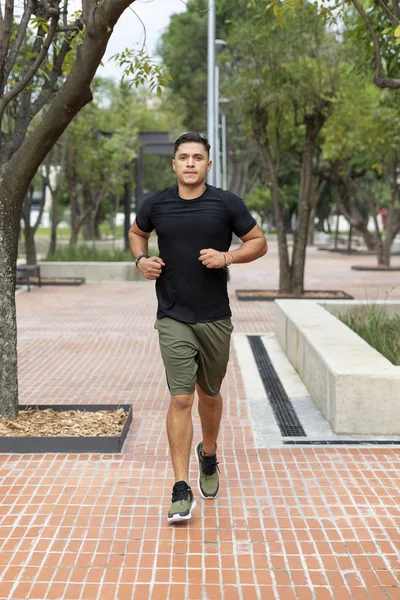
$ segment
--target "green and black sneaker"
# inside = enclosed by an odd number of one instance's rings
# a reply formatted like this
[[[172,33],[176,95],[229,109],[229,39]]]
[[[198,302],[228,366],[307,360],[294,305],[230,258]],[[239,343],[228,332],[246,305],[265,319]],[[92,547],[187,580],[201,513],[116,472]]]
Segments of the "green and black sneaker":
[[[198,488],[203,498],[214,498],[217,496],[219,489],[219,478],[218,471],[219,471],[216,453],[210,455],[206,454],[203,454],[202,447],[203,445],[201,441],[196,447],[196,455],[199,466]]]
[[[192,511],[196,505],[191,488],[188,485],[185,481],[177,481],[173,487],[172,498],[172,502],[168,514],[168,522],[177,522],[189,520],[192,515]]]

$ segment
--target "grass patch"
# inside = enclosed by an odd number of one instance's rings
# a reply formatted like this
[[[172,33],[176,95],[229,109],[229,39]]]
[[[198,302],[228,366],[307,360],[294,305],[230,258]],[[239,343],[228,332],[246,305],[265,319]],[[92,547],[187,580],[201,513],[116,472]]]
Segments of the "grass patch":
[[[364,305],[356,308],[345,315],[340,315],[340,320],[349,327],[369,344],[389,360],[393,365],[400,366],[400,316],[389,317],[384,308],[373,305]]]
[[[72,247],[58,248],[52,256],[45,259],[46,261],[69,262],[75,262],[79,261],[84,262],[133,262],[133,258],[131,252],[124,249],[106,250],[100,250],[85,246]],[[149,250],[149,255],[156,254],[150,250]]]

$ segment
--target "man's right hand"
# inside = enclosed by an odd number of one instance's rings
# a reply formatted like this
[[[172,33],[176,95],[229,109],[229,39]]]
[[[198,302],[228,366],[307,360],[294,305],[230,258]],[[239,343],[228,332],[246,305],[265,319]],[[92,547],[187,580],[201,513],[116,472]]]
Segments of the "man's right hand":
[[[162,267],[166,265],[161,258],[156,256],[151,256],[149,259],[143,258],[138,262],[138,267],[141,272],[145,278],[151,280],[155,280],[159,278],[162,271]]]

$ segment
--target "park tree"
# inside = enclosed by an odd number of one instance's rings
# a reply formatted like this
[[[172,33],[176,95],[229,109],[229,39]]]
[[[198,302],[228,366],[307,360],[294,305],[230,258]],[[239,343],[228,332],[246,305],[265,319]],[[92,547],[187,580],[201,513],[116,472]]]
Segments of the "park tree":
[[[71,225],[70,245],[75,245],[82,226],[86,226],[86,239],[95,240],[98,236],[99,215],[106,200],[122,196],[125,183],[133,181],[133,162],[138,150],[137,128],[131,119],[126,119],[127,113],[115,111],[110,108],[102,109],[92,104],[85,107],[71,125],[66,134],[66,157],[65,179],[70,199]]]
[[[205,131],[207,109],[206,105],[207,95],[207,19],[208,13],[206,0],[189,0],[186,12],[173,15],[158,47],[158,52],[172,77],[170,89],[171,100],[177,113],[182,115],[184,125],[188,130],[199,131]]]
[[[33,177],[49,152],[80,110],[92,100],[91,84],[105,51],[114,27],[124,11],[135,0],[82,0],[82,10],[74,14],[67,0],[25,0],[22,8],[13,0],[5,0],[0,9],[0,398],[0,416],[16,416],[18,400],[17,354],[15,298],[16,264],[21,209]],[[160,68],[153,67],[145,57],[135,57],[126,52],[119,60],[136,80],[142,80],[148,72],[154,85],[165,83]]]
[[[264,168],[264,180],[270,187],[278,239],[280,271],[279,290],[285,293],[302,294],[304,290],[304,271],[310,216],[312,207],[311,198],[318,192],[318,184],[313,177],[319,151],[318,144],[322,130],[330,114],[340,81],[340,71],[338,45],[327,31],[312,6],[298,6],[295,12],[287,13],[287,27],[282,27],[269,11],[265,11],[264,6],[259,2],[241,22],[233,22],[228,36],[229,46],[232,55],[231,90],[240,105],[247,132],[258,145]],[[291,256],[286,231],[283,185],[287,176],[295,176],[298,180],[297,224]]]
[[[370,83],[360,80],[350,83],[343,89],[340,100],[337,104],[326,126],[323,150],[323,162],[332,186],[332,193],[340,213],[344,215],[352,227],[361,233],[368,248],[376,250],[378,264],[389,266],[393,241],[400,229],[400,187],[398,181],[398,174],[400,167],[400,122],[399,113],[400,107],[398,95],[389,90],[379,90]],[[378,212],[383,209],[387,210],[386,231],[382,230],[377,217]],[[371,217],[374,223],[375,231],[371,232],[368,227]],[[357,111],[354,111],[354,100],[357,94]]]
[[[262,4],[266,10],[272,10],[280,25],[285,25],[287,21],[287,15],[295,10],[298,5],[312,4],[323,20],[333,26],[342,33],[351,33],[354,43],[354,60],[358,61],[363,70],[367,67],[375,85],[380,88],[400,89],[400,7],[399,0],[350,0],[346,2],[339,0],[328,1],[310,0],[248,0],[248,7],[253,10]]]

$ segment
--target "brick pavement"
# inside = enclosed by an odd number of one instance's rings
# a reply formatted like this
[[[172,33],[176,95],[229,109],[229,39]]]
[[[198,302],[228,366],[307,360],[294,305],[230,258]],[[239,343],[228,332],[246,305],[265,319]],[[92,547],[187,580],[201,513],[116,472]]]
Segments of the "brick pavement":
[[[199,501],[190,525],[169,526],[166,520],[173,480],[164,425],[168,399],[153,323],[155,306],[153,284],[147,282],[119,284],[90,284],[77,288],[41,288],[17,296],[20,364],[20,403],[133,403],[134,421],[122,455],[0,455],[0,599],[213,600],[393,600],[400,599],[400,491],[400,451],[396,448],[287,448],[255,449],[242,382],[234,353],[224,385],[225,409],[219,448],[222,477],[221,491],[217,501]],[[400,299],[400,273],[355,273],[348,266],[374,259],[335,256],[312,249],[307,267],[307,288],[342,288],[359,298],[380,296]],[[277,282],[277,249],[272,243],[270,254],[254,264],[233,266],[230,287],[236,332],[254,333],[273,330],[273,310],[268,302],[237,303],[233,296],[235,288],[273,287]],[[199,420],[195,414],[195,440],[199,439]],[[194,486],[197,471],[193,460],[191,475]]]

